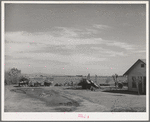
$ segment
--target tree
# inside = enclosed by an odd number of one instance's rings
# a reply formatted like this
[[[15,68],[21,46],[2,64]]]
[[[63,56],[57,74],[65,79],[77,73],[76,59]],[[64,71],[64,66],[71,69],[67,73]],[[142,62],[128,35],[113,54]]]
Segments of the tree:
[[[6,71],[5,74],[5,85],[7,85],[11,84],[11,78],[8,71]]]
[[[21,76],[21,70],[18,70],[17,68],[13,68],[9,70],[10,71],[5,72],[5,83],[8,84],[14,84],[18,83]]]
[[[105,82],[108,84],[110,82],[110,78],[107,78]]]
[[[139,76],[136,80],[136,83],[138,95],[140,95],[140,85],[142,82],[141,76],[140,78]]]
[[[115,83],[115,87],[117,87],[118,83],[117,78],[118,78],[118,74],[116,74],[112,75],[112,76]]]
[[[95,83],[97,83],[97,75],[95,75]]]

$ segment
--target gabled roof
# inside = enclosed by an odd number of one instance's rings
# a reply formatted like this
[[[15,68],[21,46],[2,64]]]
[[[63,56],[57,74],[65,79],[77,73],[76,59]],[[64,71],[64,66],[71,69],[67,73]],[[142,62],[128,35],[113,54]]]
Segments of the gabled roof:
[[[146,59],[139,59],[126,71],[123,75],[123,76],[128,74],[131,69],[140,61],[144,63],[146,66]]]
[[[146,64],[146,59],[138,59],[140,60],[144,63]]]

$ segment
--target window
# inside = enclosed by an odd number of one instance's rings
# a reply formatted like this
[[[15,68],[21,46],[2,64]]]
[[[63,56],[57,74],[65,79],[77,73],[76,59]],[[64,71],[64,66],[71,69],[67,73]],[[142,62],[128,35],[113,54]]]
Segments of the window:
[[[144,64],[141,64],[141,67],[144,67]]]
[[[132,79],[132,88],[136,88],[136,77],[133,76]]]

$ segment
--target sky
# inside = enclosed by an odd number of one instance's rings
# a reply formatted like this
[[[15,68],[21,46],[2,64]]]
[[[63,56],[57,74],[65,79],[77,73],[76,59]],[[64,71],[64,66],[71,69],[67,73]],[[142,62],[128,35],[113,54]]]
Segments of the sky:
[[[116,73],[120,75],[124,73],[139,59],[146,59],[146,6],[141,4],[5,4],[5,70],[8,70],[13,67],[18,68],[23,73],[43,73],[61,75],[86,75],[89,73],[92,75],[111,75]]]

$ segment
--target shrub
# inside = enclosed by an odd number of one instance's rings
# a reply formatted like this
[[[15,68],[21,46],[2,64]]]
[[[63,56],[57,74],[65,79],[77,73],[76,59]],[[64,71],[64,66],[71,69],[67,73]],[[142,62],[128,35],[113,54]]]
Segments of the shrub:
[[[50,82],[44,82],[44,86],[49,86],[53,83]]]
[[[37,87],[41,86],[41,83],[37,82],[33,84],[35,85],[33,86]]]
[[[123,87],[123,83],[118,83],[118,88],[122,89]]]
[[[22,76],[19,78],[19,81],[28,81],[29,83],[29,78]]]

